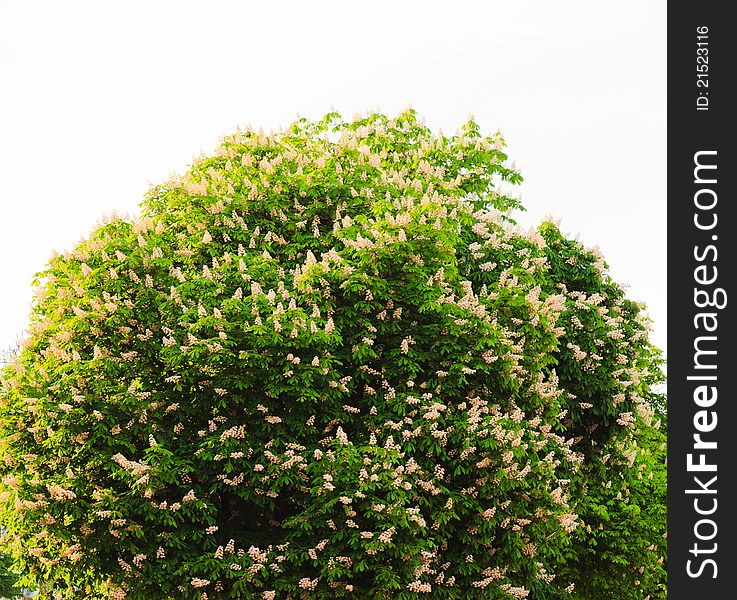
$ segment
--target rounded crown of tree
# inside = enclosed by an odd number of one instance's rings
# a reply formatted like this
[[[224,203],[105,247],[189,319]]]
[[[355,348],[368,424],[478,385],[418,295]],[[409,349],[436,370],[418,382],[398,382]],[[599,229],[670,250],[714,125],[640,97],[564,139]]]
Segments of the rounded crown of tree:
[[[552,221],[526,232],[516,226],[509,212],[522,207],[507,189],[523,179],[507,162],[502,134],[484,136],[473,120],[452,137],[432,133],[411,110],[392,118],[374,113],[349,122],[332,113],[315,123],[302,118],[277,134],[243,130],[223,139],[214,156],[197,159],[189,171],[149,190],[139,218],[110,218],[70,252],[54,257],[40,276],[29,336],[19,357],[5,369],[0,407],[1,497],[5,543],[28,572],[60,589],[85,589],[111,598],[302,597],[523,597],[542,586],[564,596],[570,581],[553,580],[550,573],[580,526],[576,497],[580,472],[607,452],[625,462],[633,429],[653,416],[646,401],[654,363],[642,310],[609,278],[600,255],[565,237]]]

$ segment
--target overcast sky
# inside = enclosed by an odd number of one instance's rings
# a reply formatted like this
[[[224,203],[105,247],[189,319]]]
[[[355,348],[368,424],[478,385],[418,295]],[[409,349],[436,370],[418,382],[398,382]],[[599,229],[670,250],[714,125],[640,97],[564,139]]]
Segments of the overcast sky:
[[[569,1],[383,2],[227,1],[0,1],[0,259],[4,279],[0,299],[0,349],[10,346],[27,325],[33,274],[42,269],[52,250],[68,249],[89,232],[103,213],[135,211],[150,182],[161,182],[173,171],[183,173],[195,153],[213,151],[220,137],[248,123],[266,130],[290,123],[298,115],[315,118],[335,108],[346,117],[375,108],[390,114],[412,105],[431,126],[452,134],[472,114],[487,133],[501,129],[508,142],[508,152],[526,177],[520,193],[528,211],[520,220],[532,226],[549,213],[561,219],[563,230],[602,250],[616,281],[629,285],[629,297],[646,302],[654,322],[653,341],[666,347],[666,0],[609,2]]]

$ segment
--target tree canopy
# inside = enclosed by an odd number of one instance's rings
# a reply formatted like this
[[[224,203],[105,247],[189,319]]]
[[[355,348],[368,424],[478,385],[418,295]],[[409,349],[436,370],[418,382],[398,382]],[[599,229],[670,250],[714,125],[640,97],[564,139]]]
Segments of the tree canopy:
[[[512,218],[520,203],[509,191],[522,177],[509,163],[502,134],[484,135],[473,120],[452,137],[430,131],[412,110],[392,118],[376,113],[347,121],[332,113],[315,123],[303,118],[280,132],[240,131],[224,139],[213,156],[198,158],[187,172],[149,190],[137,217],[111,217],[71,251],[53,257],[38,279],[29,333],[18,356],[3,372],[0,402],[0,525],[6,530],[0,541],[28,582],[43,582],[50,597],[215,599],[220,598],[611,598],[610,586],[623,586],[633,598],[664,597],[664,454],[652,407],[660,354],[650,345],[644,311],[611,279],[600,254],[565,236],[551,220],[526,232]]]

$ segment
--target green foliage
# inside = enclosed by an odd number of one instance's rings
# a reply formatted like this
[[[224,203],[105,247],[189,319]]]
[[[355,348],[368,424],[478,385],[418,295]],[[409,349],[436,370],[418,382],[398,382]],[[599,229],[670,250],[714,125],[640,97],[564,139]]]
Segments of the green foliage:
[[[665,559],[666,543],[663,525],[666,519],[666,480],[665,457],[666,439],[665,432],[638,417],[636,443],[614,449],[625,454],[625,462],[609,456],[605,463],[601,460],[587,464],[585,492],[577,505],[586,526],[577,531],[572,547],[574,560],[560,566],[558,572],[576,583],[576,597],[581,599],[612,598],[627,600],[665,598]],[[597,484],[602,481],[607,483],[603,486]]]
[[[453,137],[432,134],[410,110],[392,119],[376,113],[349,123],[332,113],[316,124],[302,119],[280,133],[238,132],[184,174],[150,190],[138,219],[113,219],[40,273],[30,333],[19,356],[4,370],[0,412],[0,524],[8,530],[3,540],[28,581],[45,582],[60,597],[159,598],[524,598],[567,600],[586,575],[575,570],[580,555],[600,574],[586,598],[611,598],[605,577],[625,561],[646,560],[642,586],[658,586],[663,575],[650,567],[660,553],[642,545],[665,528],[663,511],[643,509],[648,492],[635,472],[662,491],[660,450],[627,462],[636,441],[652,449],[659,435],[647,428],[654,355],[639,306],[625,298],[597,254],[566,238],[548,221],[536,231],[521,231],[508,216],[520,204],[501,187],[522,181],[508,164],[501,135],[483,136],[472,121]],[[636,507],[648,523],[628,529]],[[624,502],[609,495],[626,487],[633,493]],[[590,551],[591,540],[608,548],[602,556]]]
[[[18,579],[18,575],[12,571],[12,561],[10,557],[0,553],[0,598],[13,598],[20,595],[21,591],[17,585]]]

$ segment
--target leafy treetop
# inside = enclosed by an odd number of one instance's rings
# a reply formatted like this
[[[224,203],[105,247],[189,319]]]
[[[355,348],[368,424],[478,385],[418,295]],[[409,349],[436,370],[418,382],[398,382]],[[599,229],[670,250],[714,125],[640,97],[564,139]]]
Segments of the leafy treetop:
[[[612,473],[593,465],[625,465],[638,427],[652,417],[647,401],[656,361],[642,312],[609,277],[600,255],[563,236],[552,221],[524,232],[509,217],[520,203],[503,188],[521,182],[521,175],[507,164],[502,135],[484,136],[472,121],[451,137],[432,133],[411,110],[391,118],[376,113],[349,122],[332,113],[316,123],[303,119],[275,134],[244,130],[224,139],[214,156],[197,159],[188,172],[150,190],[139,218],[112,218],[74,249],[52,259],[40,277],[29,335],[18,358],[4,372],[0,411],[0,521],[4,542],[28,580],[44,582],[50,593],[115,598],[479,598],[570,597],[575,576],[566,573],[566,555],[585,526],[582,501],[592,477],[603,486]]]

